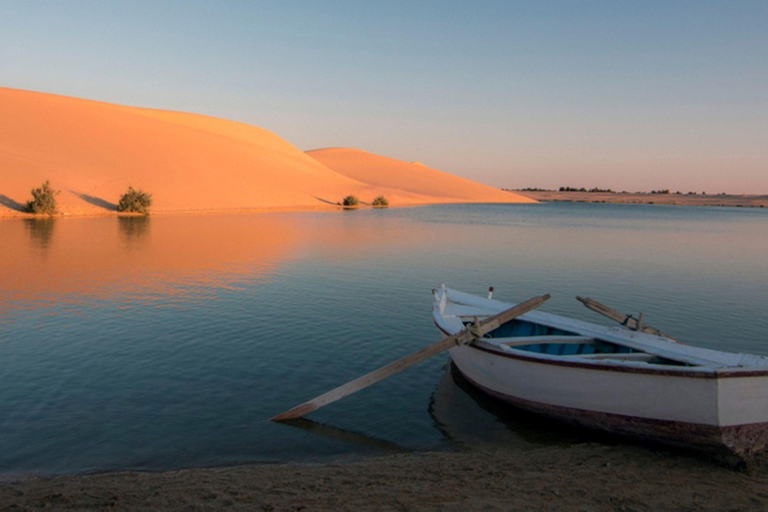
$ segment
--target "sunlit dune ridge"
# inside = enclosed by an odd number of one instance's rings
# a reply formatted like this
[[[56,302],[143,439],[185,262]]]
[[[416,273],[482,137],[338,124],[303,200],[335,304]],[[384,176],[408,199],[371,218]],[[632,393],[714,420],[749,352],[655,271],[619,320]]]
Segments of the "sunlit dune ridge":
[[[329,148],[307,151],[308,154],[326,166],[348,177],[367,184],[373,189],[402,188],[403,197],[398,196],[404,203],[410,197],[423,197],[425,202],[535,202],[534,200],[431,168],[420,162],[407,162],[370,153],[362,150],[347,148]]]
[[[423,167],[388,159],[395,166],[374,166],[364,172],[333,162],[339,168],[331,168],[323,162],[324,155],[313,151],[310,156],[273,133],[251,125],[193,114],[129,107],[50,94],[4,88],[0,89],[0,216],[17,215],[33,188],[48,179],[58,191],[59,210],[71,214],[107,213],[114,210],[121,194],[131,185],[153,194],[155,212],[209,211],[242,209],[327,207],[349,194],[358,195],[364,202],[378,195],[386,195],[393,205],[454,201],[528,201],[523,198]],[[463,194],[453,193],[450,183],[459,180],[468,188]],[[420,171],[393,172],[401,164]]]

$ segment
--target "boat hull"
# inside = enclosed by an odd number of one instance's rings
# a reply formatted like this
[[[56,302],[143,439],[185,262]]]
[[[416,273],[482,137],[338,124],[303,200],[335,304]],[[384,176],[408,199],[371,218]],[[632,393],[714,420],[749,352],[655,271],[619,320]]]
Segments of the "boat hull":
[[[768,377],[721,378],[714,373],[694,376],[669,372],[641,372],[553,363],[534,358],[495,353],[475,346],[463,346],[452,349],[450,353],[456,367],[470,383],[487,394],[518,407],[566,422],[619,435],[684,447],[694,447],[734,454],[743,459],[749,459],[768,444]],[[744,386],[753,397],[752,403],[744,403]],[[741,403],[739,409],[729,410],[729,403]]]

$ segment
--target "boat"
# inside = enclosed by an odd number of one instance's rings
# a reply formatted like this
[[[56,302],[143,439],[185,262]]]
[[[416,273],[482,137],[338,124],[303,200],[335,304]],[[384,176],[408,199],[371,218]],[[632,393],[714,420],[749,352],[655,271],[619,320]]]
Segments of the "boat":
[[[748,461],[768,444],[768,357],[724,352],[682,344],[635,321],[636,330],[621,326],[605,326],[535,310],[506,322],[468,343],[456,345],[449,350],[453,363],[468,382],[489,395],[515,406],[562,421],[637,439],[716,452]],[[433,291],[433,320],[445,337],[453,336],[515,305],[494,299],[491,292],[485,297],[442,287]]]
[[[473,449],[485,450],[500,447],[507,449],[526,450],[533,448],[559,446],[584,440],[584,432],[561,428],[561,425],[542,416],[509,407],[479,390],[466,381],[453,363],[445,364],[444,370],[430,398],[427,410],[434,423],[435,428],[444,436],[444,441],[454,448],[462,450]]]

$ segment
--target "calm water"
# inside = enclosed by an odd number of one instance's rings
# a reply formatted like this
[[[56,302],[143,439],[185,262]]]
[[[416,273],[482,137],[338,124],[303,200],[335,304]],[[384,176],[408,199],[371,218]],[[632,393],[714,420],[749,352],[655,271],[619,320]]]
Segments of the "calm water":
[[[574,299],[576,294],[590,296],[625,312],[644,312],[646,322],[682,340],[711,348],[768,354],[768,211],[758,210],[660,206],[554,203],[538,205],[458,205],[356,212],[78,219],[0,220],[0,475],[191,467],[294,460],[310,461],[364,456],[390,450],[446,449],[501,442],[524,449],[535,445],[580,442],[585,434],[564,434],[558,426],[502,407],[470,391],[447,371],[445,354],[311,415],[305,428],[270,423],[268,417],[439,339],[430,317],[431,289],[442,283],[479,294],[494,284],[497,297],[513,301],[548,292],[554,295],[543,310],[603,322]]]

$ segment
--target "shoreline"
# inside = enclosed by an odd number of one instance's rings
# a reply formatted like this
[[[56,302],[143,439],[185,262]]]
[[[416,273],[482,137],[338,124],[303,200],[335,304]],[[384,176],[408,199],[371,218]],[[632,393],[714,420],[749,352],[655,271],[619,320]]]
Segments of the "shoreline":
[[[281,213],[304,212],[326,212],[356,209],[362,210],[371,209],[405,208],[445,203],[420,203],[383,207],[375,207],[367,205],[356,207],[346,207],[339,205],[326,204],[322,205],[261,207],[249,208],[209,209],[193,210],[178,210],[154,211],[147,215],[132,213],[112,211],[62,212],[52,215],[33,214],[17,211],[10,213],[0,212],[0,221],[7,219],[52,219],[75,218],[104,217],[121,217],[170,216],[181,215],[186,216],[205,215]]]
[[[434,452],[385,455],[352,462],[336,462],[317,464],[259,464],[229,467],[179,470],[158,473],[126,472],[38,477],[0,484],[0,503],[3,510],[49,507],[72,510],[112,508],[179,510],[202,510],[226,508],[241,510],[498,510],[550,509],[625,510],[672,509],[751,510],[768,508],[768,466],[762,458],[746,471],[737,471],[696,454],[634,444],[585,442],[562,446],[550,446],[519,450],[487,448],[456,452]]]
[[[506,190],[542,203],[553,202],[629,204],[688,206],[750,208],[768,208],[768,195],[707,195],[595,192],[578,192],[572,191],[564,192],[549,190]],[[308,212],[323,212],[355,210],[405,208],[426,206],[436,204],[485,204],[483,202],[457,200],[459,201],[438,201],[392,205],[383,208],[365,204],[354,207],[345,207],[339,204],[328,203],[313,205],[303,205],[187,210],[160,210],[151,212],[150,216],[245,214]],[[106,217],[135,217],[144,215],[132,213],[126,213],[109,210],[88,209],[88,210],[61,212],[54,215],[31,214],[16,210],[0,210],[0,221],[8,219],[48,219]]]
[[[8,219],[53,219],[107,217],[142,217],[212,215],[245,214],[291,213],[300,212],[326,212],[360,210],[384,210],[420,207],[434,205],[463,204],[498,204],[490,202],[462,201],[439,201],[390,205],[383,207],[367,204],[351,207],[330,203],[315,205],[282,206],[239,208],[206,209],[194,210],[163,210],[153,211],[146,215],[126,212],[118,212],[113,210],[99,211],[93,210],[77,212],[61,212],[51,215],[27,213],[15,210],[11,213],[0,211],[0,221]],[[538,204],[535,202],[529,203],[508,203],[511,204]]]
[[[752,208],[768,208],[768,195],[755,195],[701,194],[647,193],[599,192],[560,191],[548,190],[540,190],[536,191],[524,190],[510,190],[510,191],[541,202],[575,202],[600,203],[694,206]]]

